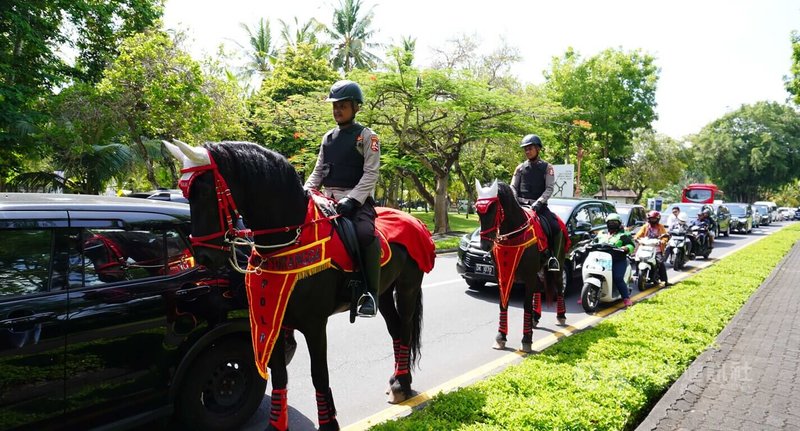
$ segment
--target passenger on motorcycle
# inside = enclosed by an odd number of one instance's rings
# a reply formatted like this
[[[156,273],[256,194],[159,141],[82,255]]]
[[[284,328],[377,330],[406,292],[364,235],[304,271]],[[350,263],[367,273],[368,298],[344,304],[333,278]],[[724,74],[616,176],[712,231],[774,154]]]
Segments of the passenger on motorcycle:
[[[622,224],[620,216],[615,213],[611,213],[606,218],[606,222],[607,230],[600,233],[593,241],[597,243],[606,243],[620,249],[620,253],[612,253],[612,272],[613,284],[620,294],[626,307],[631,306],[630,293],[627,285],[624,280],[625,275],[629,262],[627,256],[631,254],[634,250],[634,244],[630,234],[622,228]]]
[[[648,224],[642,226],[634,236],[634,240],[641,238],[659,238],[661,243],[658,251],[656,255],[656,262],[657,262],[659,278],[663,281],[665,286],[669,285],[665,263],[664,252],[668,240],[669,235],[666,228],[660,222],[661,215],[658,211],[652,210],[647,215]]]

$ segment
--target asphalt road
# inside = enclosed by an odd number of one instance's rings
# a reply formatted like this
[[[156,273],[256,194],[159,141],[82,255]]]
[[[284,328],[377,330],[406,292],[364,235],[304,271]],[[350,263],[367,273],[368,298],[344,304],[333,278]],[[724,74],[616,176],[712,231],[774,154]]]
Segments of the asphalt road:
[[[511,353],[520,346],[522,327],[522,290],[512,292],[509,313],[509,342],[507,351],[498,351],[491,348],[498,324],[498,295],[496,286],[490,285],[479,291],[470,290],[455,270],[456,256],[451,253],[437,256],[435,269],[425,277],[423,284],[424,306],[424,320],[421,361],[413,376],[413,388],[420,396],[414,399],[414,404],[437,392],[468,384],[521,359],[523,355]],[[394,407],[386,402],[385,389],[394,365],[391,343],[382,318],[359,319],[352,325],[343,313],[330,318],[328,326],[328,357],[331,385],[341,427],[352,430],[362,429],[369,423],[408,412],[409,407]],[[307,351],[302,335],[298,333],[298,350],[289,368],[289,387],[288,395],[290,430],[301,431],[316,429],[317,413]],[[577,326],[565,328],[556,325],[555,306],[544,306],[542,319],[538,328],[534,330],[534,350],[540,350],[556,341],[556,331],[571,331],[595,324],[605,316],[617,310],[616,304],[602,305],[597,317],[588,316],[577,302],[578,292],[572,290],[567,297],[567,324]],[[789,222],[782,222],[756,229],[750,235],[736,234],[716,239],[710,262],[775,231]],[[268,420],[269,397],[265,398],[259,410],[243,429],[247,431],[264,430]],[[708,264],[701,259],[689,262],[683,271],[677,272],[668,267],[670,281],[677,281]]]

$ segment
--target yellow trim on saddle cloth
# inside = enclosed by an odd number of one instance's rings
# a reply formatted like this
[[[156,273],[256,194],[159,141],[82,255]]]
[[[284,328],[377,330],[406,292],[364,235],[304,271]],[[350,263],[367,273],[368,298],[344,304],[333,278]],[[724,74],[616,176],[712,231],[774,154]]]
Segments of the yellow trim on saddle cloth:
[[[505,245],[499,242],[495,243],[492,251],[497,272],[498,284],[500,295],[501,304],[504,308],[507,307],[511,289],[514,283],[516,270],[522,255],[527,248],[537,243],[538,239],[535,232],[532,224],[522,235],[527,235],[530,231],[531,238],[520,244],[509,245]]]

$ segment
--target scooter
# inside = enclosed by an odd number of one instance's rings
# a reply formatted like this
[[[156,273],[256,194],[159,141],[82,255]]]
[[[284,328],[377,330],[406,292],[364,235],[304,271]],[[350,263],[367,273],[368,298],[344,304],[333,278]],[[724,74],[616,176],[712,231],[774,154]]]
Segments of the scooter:
[[[703,256],[704,259],[708,259],[713,247],[710,242],[710,233],[706,227],[699,225],[692,225],[688,236],[692,243],[691,251],[688,256],[693,260],[699,256]]]
[[[584,284],[581,293],[581,303],[584,310],[588,313],[593,313],[597,308],[600,302],[610,303],[621,299],[621,295],[613,288],[612,269],[612,255],[617,254],[623,254],[625,252],[608,244],[590,244],[586,246],[587,256],[583,264],[582,273]],[[631,277],[631,271],[630,266],[628,264],[624,278],[626,284],[629,284]]]
[[[638,246],[633,259],[635,271],[634,280],[639,291],[644,291],[650,285],[655,285],[658,281],[658,269],[657,254],[659,250],[661,241],[659,238],[641,238],[637,240]]]
[[[670,239],[665,250],[665,256],[675,270],[680,270],[684,268],[692,249],[692,243],[687,237],[688,228],[684,225],[679,225],[674,226],[670,232]]]

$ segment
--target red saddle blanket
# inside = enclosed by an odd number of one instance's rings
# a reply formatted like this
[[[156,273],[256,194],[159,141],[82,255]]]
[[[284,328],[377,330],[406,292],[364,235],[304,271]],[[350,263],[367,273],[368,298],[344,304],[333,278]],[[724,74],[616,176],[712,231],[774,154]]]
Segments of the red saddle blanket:
[[[353,271],[355,266],[334,226],[315,203],[313,199],[309,199],[305,221],[296,244],[273,253],[264,255],[253,249],[248,264],[248,273],[245,279],[250,311],[251,334],[257,369],[263,378],[268,379],[267,365],[282,324],[289,298],[297,281],[333,267],[345,271]],[[391,258],[390,242],[403,245],[417,265],[426,273],[432,270],[435,258],[435,247],[430,233],[421,221],[405,213],[389,208],[377,207],[376,229],[381,242],[381,266],[386,265]]]

